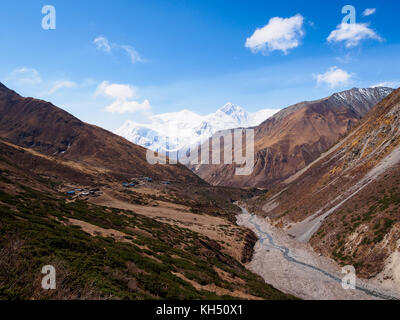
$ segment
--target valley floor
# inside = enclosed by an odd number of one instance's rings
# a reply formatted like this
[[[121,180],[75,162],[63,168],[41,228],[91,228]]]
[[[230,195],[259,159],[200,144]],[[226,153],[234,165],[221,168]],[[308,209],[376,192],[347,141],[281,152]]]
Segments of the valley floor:
[[[118,199],[116,194],[109,190],[105,190],[101,196],[89,200],[94,204],[112,208],[116,208],[124,210],[129,210],[163,223],[181,227],[203,235],[218,242],[222,247],[222,251],[233,257],[239,261],[241,260],[244,243],[245,230],[226,219],[219,217],[215,217],[208,215],[202,215],[193,213],[189,207],[164,201],[155,201],[150,205],[145,205],[133,204],[126,200],[122,200]],[[154,193],[154,189],[136,188],[135,190],[141,195],[145,195],[150,193]]]
[[[400,299],[400,292],[391,292],[376,286],[376,282],[357,279],[357,290],[344,290],[341,285],[341,280],[345,274],[341,274],[341,268],[332,260],[315,253],[309,245],[295,241],[282,231],[274,227],[265,219],[250,214],[243,208],[243,213],[237,216],[237,221],[239,225],[247,227],[254,231],[259,239],[255,247],[255,252],[252,261],[248,264],[248,268],[255,273],[263,277],[265,282],[284,292],[292,294],[302,299],[343,300]]]

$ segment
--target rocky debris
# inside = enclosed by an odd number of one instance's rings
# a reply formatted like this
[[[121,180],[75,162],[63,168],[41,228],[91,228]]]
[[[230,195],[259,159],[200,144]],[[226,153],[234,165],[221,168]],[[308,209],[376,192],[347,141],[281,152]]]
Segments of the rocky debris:
[[[365,292],[358,290],[345,290],[341,285],[341,281],[336,281],[331,278],[327,274],[333,275],[336,279],[342,279],[341,267],[332,260],[320,255],[313,250],[310,245],[296,242],[280,229],[276,228],[270,223],[268,218],[264,219],[259,217],[254,217],[244,210],[244,214],[238,215],[238,224],[251,229],[256,233],[260,231],[254,226],[257,225],[263,233],[267,233],[272,239],[272,245],[266,236],[258,233],[258,237],[262,237],[264,241],[257,241],[254,251],[254,255],[251,261],[247,266],[250,270],[263,277],[264,280],[280,290],[294,295],[300,298],[308,300],[368,300],[379,299],[378,297],[369,295]],[[394,297],[400,297],[400,293],[392,290],[388,290],[382,287],[375,281],[369,281],[357,279],[356,285],[373,292],[377,292],[383,296]],[[283,255],[283,248],[288,249],[288,256]],[[301,262],[297,264],[294,260]]]

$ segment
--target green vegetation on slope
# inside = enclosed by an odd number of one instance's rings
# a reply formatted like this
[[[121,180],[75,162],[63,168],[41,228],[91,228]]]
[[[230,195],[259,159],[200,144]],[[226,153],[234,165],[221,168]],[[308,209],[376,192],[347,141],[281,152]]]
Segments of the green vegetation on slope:
[[[71,202],[21,186],[25,191],[16,196],[0,191],[0,299],[212,299],[235,298],[229,295],[218,296],[214,293],[200,288],[195,289],[192,284],[182,278],[190,279],[203,286],[213,284],[223,289],[238,290],[250,295],[266,299],[286,299],[290,297],[263,283],[262,279],[244,268],[241,264],[231,257],[221,252],[219,244],[209,239],[189,230],[161,223],[133,212],[96,206],[81,201]],[[110,237],[92,236],[84,231],[78,226],[70,224],[70,219],[79,220],[104,229],[120,231],[126,235],[123,242]],[[57,290],[44,291],[41,287],[41,268],[45,265],[55,265],[57,272]],[[230,279],[221,276],[218,270],[229,275]]]

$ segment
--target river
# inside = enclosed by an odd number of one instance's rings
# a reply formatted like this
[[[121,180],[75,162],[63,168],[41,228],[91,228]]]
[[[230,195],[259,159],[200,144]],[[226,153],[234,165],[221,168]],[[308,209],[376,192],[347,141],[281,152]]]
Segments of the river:
[[[237,216],[237,221],[239,225],[244,226],[252,230],[257,236],[259,240],[255,246],[253,259],[248,266],[249,269],[262,277],[265,281],[281,291],[291,294],[303,299],[344,300],[352,300],[381,299],[388,300],[397,299],[398,295],[392,292],[388,292],[367,281],[358,279],[357,278],[355,290],[345,290],[342,286],[342,279],[345,275],[341,273],[341,268],[332,260],[315,253],[308,244],[300,243],[292,239],[282,231],[272,226],[266,219],[250,214],[245,208],[241,207],[243,213]]]

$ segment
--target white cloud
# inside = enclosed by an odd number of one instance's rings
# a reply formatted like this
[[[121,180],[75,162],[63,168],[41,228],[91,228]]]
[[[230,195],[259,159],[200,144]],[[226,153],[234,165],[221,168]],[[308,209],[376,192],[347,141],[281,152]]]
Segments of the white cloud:
[[[369,16],[375,14],[376,10],[376,8],[368,8],[364,10],[363,15],[364,17]]]
[[[128,55],[133,65],[134,64],[140,62],[145,62],[145,61],[133,47],[128,45],[121,45],[113,43],[110,43],[106,37],[100,36],[99,35],[93,42],[96,46],[97,49],[102,50],[108,53],[110,53],[114,50],[121,50],[125,51]]]
[[[92,42],[96,45],[97,49],[102,50],[109,53],[111,52],[111,47],[109,43],[108,39],[102,36],[99,36]]]
[[[114,102],[105,108],[106,111],[113,113],[119,113],[121,114],[126,113],[145,112],[150,112],[151,106],[148,100],[146,100],[142,103],[132,100],[132,99],[136,97],[136,89],[130,85],[120,84],[112,84],[104,80],[98,87],[96,91],[95,96],[102,95],[114,99]]]
[[[350,54],[346,54],[346,55],[336,57],[336,60],[341,63],[343,64],[347,64],[351,62],[352,62],[353,59]]]
[[[280,50],[287,54],[289,50],[298,47],[300,44],[301,39],[305,33],[303,29],[304,17],[299,14],[295,15],[295,16],[288,18],[275,17],[270,19],[268,24],[263,27],[256,30],[251,37],[247,38],[245,45],[246,47],[251,49],[253,53],[261,52],[265,53],[268,51]]]
[[[387,82],[383,82],[375,84],[376,85],[371,86],[372,88],[381,87],[398,88],[400,87],[400,81],[385,81]]]
[[[371,39],[381,41],[383,40],[375,31],[369,28],[368,24],[350,24],[345,23],[338,25],[336,29],[331,32],[327,39],[328,42],[339,42],[344,41],[347,48],[358,46],[362,40]]]
[[[24,67],[21,67],[14,70],[7,76],[7,80],[9,80],[20,84],[27,85],[35,85],[41,83],[42,81],[41,77],[39,73],[36,69]]]
[[[331,67],[326,73],[313,75],[313,76],[317,81],[318,84],[327,84],[332,88],[343,85],[347,85],[350,81],[352,77],[352,75],[341,69],[335,66],[336,67]]]
[[[129,85],[119,84],[111,84],[107,81],[103,81],[98,87],[96,92],[95,94],[96,96],[101,95],[107,96],[116,99],[122,99],[124,100],[132,98],[136,95],[135,90],[136,92],[135,88]]]
[[[121,114],[126,113],[147,112],[151,110],[151,106],[148,100],[144,100],[144,102],[140,103],[136,101],[118,100],[117,100],[105,108],[106,111],[113,113],[119,113]]]
[[[126,51],[131,60],[132,64],[134,64],[138,62],[144,62],[144,61],[139,54],[133,47],[126,45],[122,45],[121,48]]]
[[[39,97],[45,99],[63,89],[85,88],[94,86],[99,82],[92,79],[85,79],[81,82],[62,79],[59,80],[51,79],[44,77],[42,78],[40,73],[36,69],[25,67],[19,67],[10,72],[4,79],[4,81],[8,81],[10,86],[19,91],[24,91],[24,94]]]
[[[76,88],[77,86],[78,85],[74,82],[70,81],[56,81],[55,83],[54,81],[53,87],[49,90],[48,94],[50,95],[61,89],[66,88]]]

